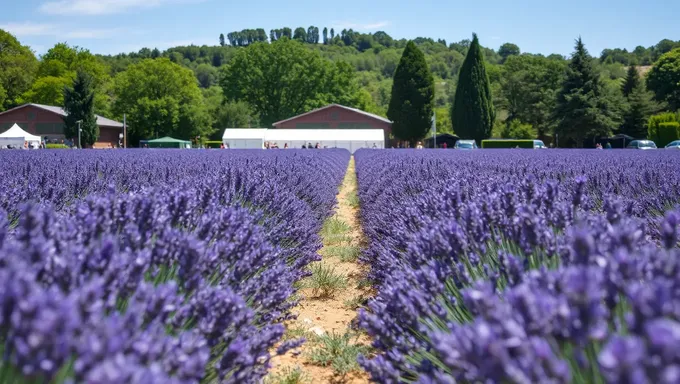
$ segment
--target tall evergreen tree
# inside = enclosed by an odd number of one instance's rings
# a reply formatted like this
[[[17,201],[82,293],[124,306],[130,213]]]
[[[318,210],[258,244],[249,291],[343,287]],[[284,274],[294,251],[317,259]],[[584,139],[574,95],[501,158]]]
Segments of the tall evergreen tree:
[[[434,97],[435,91],[434,80],[424,55],[417,47],[413,41],[409,41],[402,55],[394,76],[390,102],[387,114],[388,118],[393,121],[392,129],[395,136],[400,139],[409,141],[413,144],[424,137],[430,128],[434,110]]]
[[[224,34],[221,33],[219,37],[219,40],[220,46],[225,46],[225,39]]]
[[[640,77],[637,69],[634,65],[630,65],[628,68],[627,74],[624,82],[622,88],[623,95],[627,98],[640,83]]]
[[[451,118],[454,131],[462,138],[479,141],[489,138],[491,135],[496,115],[491,92],[489,79],[487,75],[484,58],[477,35],[473,33],[473,38],[464,61],[461,67],[455,94],[455,98],[451,110]]]
[[[78,72],[71,88],[67,87],[64,91],[64,109],[67,115],[63,118],[64,122],[64,133],[66,137],[77,140],[78,136],[78,121],[81,121],[80,126],[82,130],[81,135],[81,144],[83,147],[92,146],[96,141],[99,135],[99,129],[94,112],[94,91],[91,77],[83,71]]]
[[[576,42],[575,51],[568,66],[566,76],[557,97],[557,102],[553,117],[556,123],[555,133],[559,135],[560,142],[564,143],[563,139],[573,139],[579,148],[583,146],[583,142],[586,137],[610,135],[613,129],[617,128],[620,121],[619,109],[614,104],[607,93],[604,85],[601,81],[600,76],[593,66],[593,62],[580,37]]]
[[[323,44],[326,45],[328,44],[328,28],[326,27],[324,27],[323,32]]]

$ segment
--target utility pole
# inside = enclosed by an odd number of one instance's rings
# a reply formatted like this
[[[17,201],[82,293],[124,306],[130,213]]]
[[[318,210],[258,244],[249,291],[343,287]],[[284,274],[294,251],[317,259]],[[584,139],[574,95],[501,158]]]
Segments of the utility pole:
[[[81,149],[82,149],[81,142],[81,126],[82,120],[78,120],[76,123],[78,124],[78,148]]]
[[[127,146],[127,142],[126,125],[126,114],[124,114],[123,123],[123,148],[125,149]]]

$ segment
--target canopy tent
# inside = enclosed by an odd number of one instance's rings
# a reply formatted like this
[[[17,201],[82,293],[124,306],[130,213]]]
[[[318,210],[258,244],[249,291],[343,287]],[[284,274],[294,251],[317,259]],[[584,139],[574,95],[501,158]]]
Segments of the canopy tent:
[[[223,135],[223,143],[230,148],[235,149],[260,149],[264,148],[265,136],[266,129],[235,128],[227,128]]]
[[[0,148],[6,148],[10,146],[17,148],[24,148],[26,142],[30,146],[38,147],[42,141],[40,136],[33,135],[25,131],[15,123],[13,126],[6,131],[0,134]]]
[[[634,140],[636,140],[631,136],[623,134],[618,134],[608,138],[606,138],[602,141],[608,142],[615,148],[625,148],[627,144]]]
[[[456,135],[451,134],[447,133],[441,133],[436,136],[436,143],[437,147],[441,148],[443,143],[446,143],[448,148],[454,148],[455,144],[460,138]],[[435,136],[424,139],[424,144],[426,148],[434,148],[435,143]]]
[[[177,139],[170,137],[166,136],[161,138],[150,140],[140,140],[140,146],[142,147],[146,146],[150,148],[178,148],[182,149],[187,148],[191,148],[191,142],[189,141]]]
[[[222,141],[231,148],[263,148],[266,141],[283,149],[287,143],[288,148],[298,148],[311,144],[313,148],[318,142],[321,148],[346,148],[352,153],[360,148],[384,148],[385,134],[382,129],[226,129]]]

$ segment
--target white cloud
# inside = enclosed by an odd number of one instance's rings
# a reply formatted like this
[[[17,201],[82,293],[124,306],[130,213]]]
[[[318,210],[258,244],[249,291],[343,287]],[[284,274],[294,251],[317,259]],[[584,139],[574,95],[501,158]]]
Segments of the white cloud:
[[[61,15],[104,15],[124,12],[129,10],[138,9],[146,9],[168,4],[189,3],[195,3],[204,1],[206,0],[53,0],[43,3],[40,7],[40,11],[48,14]]]
[[[362,23],[342,22],[336,22],[332,23],[335,27],[336,30],[348,29],[361,30],[375,30],[386,27],[390,24],[388,21],[379,21],[377,22]]]
[[[27,23],[12,23],[0,25],[0,29],[3,29],[18,37],[41,36],[51,36],[60,39],[102,39],[111,38],[121,33],[121,29],[117,28],[116,29],[76,28],[45,23],[46,24],[25,22]]]

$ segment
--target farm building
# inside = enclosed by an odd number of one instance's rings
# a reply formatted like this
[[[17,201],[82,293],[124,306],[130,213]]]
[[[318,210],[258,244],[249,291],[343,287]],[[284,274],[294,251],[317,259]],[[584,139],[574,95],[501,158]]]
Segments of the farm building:
[[[330,104],[330,105],[277,122],[272,125],[276,129],[351,129],[359,130],[376,129],[380,129],[384,131],[384,141],[388,143],[391,133],[392,122],[386,118],[354,108],[347,107],[337,104]]]
[[[39,136],[49,142],[59,142],[66,139],[63,133],[64,125],[63,117],[67,115],[65,111],[60,107],[29,103],[14,108],[0,113],[0,132],[6,131],[16,123],[20,127],[27,132]],[[100,135],[93,147],[98,148],[114,147],[118,145],[119,138],[119,134],[123,133],[123,124],[119,122],[97,115],[97,122],[99,126]]]

